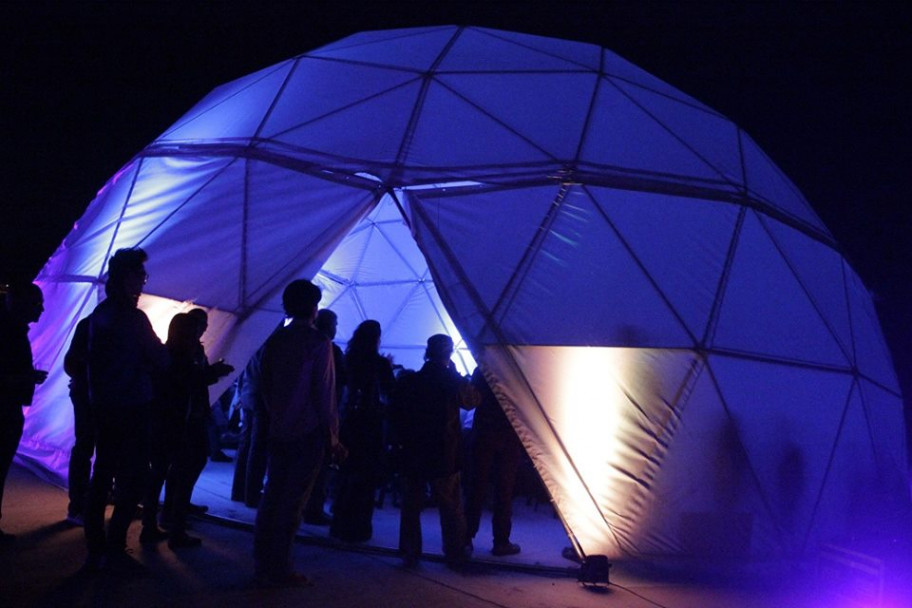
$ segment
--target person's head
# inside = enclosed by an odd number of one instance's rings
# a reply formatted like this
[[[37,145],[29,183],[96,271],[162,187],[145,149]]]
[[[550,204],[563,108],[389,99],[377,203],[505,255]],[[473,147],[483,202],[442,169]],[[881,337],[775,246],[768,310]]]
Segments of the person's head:
[[[44,310],[43,301],[43,294],[40,288],[33,282],[11,283],[5,295],[5,304],[8,314],[22,322],[27,323],[36,322]]]
[[[198,320],[188,313],[177,313],[171,320],[168,331],[167,346],[171,349],[183,349],[188,348],[196,344],[198,340]]]
[[[322,296],[320,289],[311,282],[307,280],[300,279],[291,282],[285,289],[282,297],[283,303],[283,307],[287,316],[296,319],[300,319],[312,322],[316,316],[317,310],[317,306]]]
[[[197,326],[198,339],[202,337],[205,332],[208,328],[208,313],[203,308],[193,308],[186,313],[196,322]]]
[[[138,299],[148,277],[145,270],[145,263],[148,257],[145,251],[140,248],[118,249],[108,262],[108,278],[105,285],[105,291],[108,297],[114,297],[130,299],[135,303]]]
[[[315,327],[328,338],[331,340],[335,338],[337,330],[338,321],[337,316],[334,312],[328,309],[322,309],[318,311],[315,323]]]
[[[352,351],[377,353],[379,349],[381,334],[381,328],[380,323],[374,320],[365,320],[357,326],[348,345],[347,351]]]
[[[436,334],[427,339],[427,345],[424,357],[425,360],[437,363],[446,364],[450,359],[454,351],[454,345],[453,341],[448,335],[442,334]]]

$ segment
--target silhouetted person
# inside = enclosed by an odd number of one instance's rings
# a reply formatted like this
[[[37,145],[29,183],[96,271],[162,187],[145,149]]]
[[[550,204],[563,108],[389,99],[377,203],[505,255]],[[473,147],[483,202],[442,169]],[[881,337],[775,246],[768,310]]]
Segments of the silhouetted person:
[[[170,324],[167,345],[170,356],[170,363],[164,384],[164,400],[168,411],[173,412],[174,427],[165,430],[176,438],[174,456],[167,474],[163,520],[168,522],[169,533],[168,544],[173,549],[201,545],[200,539],[186,534],[186,524],[193,488],[207,462],[208,452],[207,422],[210,407],[208,387],[234,369],[222,361],[209,365],[200,339],[207,325],[206,316],[191,312],[175,315]]]
[[[2,503],[5,481],[21,439],[24,423],[23,407],[31,404],[36,384],[44,383],[48,372],[35,369],[28,334],[29,324],[37,321],[43,311],[43,294],[37,285],[30,283],[10,285],[0,309],[0,519],[2,519]],[[12,541],[15,537],[0,530],[0,542]]]
[[[88,552],[85,570],[90,572],[103,566],[116,570],[132,571],[140,567],[125,551],[127,529],[146,487],[149,467],[149,423],[154,396],[154,375],[168,365],[168,352],[155,334],[147,316],[136,306],[147,277],[144,264],[147,258],[143,249],[119,249],[109,261],[105,300],[97,306],[89,317],[88,338],[88,372],[90,400],[96,427],[96,455],[85,515],[85,530]],[[104,524],[106,502],[114,482],[117,486],[114,510],[106,532]]]
[[[231,493],[231,500],[245,503],[249,507],[256,508],[259,503],[266,471],[267,424],[263,421],[260,425],[256,424],[257,412],[264,412],[259,384],[259,367],[262,356],[262,346],[250,360],[238,380],[238,400],[241,411],[241,431],[238,441],[238,447]]]
[[[327,451],[335,458],[344,458],[345,449],[338,441],[338,418],[336,410],[334,370],[330,340],[313,327],[321,292],[318,287],[306,280],[295,280],[283,291],[283,307],[291,322],[275,331],[265,342],[260,363],[260,389],[268,426],[268,448],[267,481],[255,521],[254,548],[255,577],[258,584],[269,586],[310,585],[308,579],[292,570],[292,547],[295,534],[301,522],[303,508]]]
[[[84,515],[91,473],[91,461],[95,448],[95,426],[92,417],[89,399],[87,360],[89,318],[83,318],[76,326],[70,345],[64,358],[64,370],[70,378],[69,392],[74,414],[74,444],[71,451],[68,469],[68,491],[69,501],[66,518],[69,523],[80,526],[84,525]]]
[[[381,477],[384,452],[384,427],[387,398],[394,385],[394,378],[390,361],[379,354],[381,327],[377,321],[367,320],[358,326],[347,346],[345,356],[347,387],[346,400],[341,412],[340,439],[350,452],[337,477],[336,494],[333,506],[333,519],[330,529],[331,536],[351,542],[368,541],[372,535],[372,520],[376,490]]]
[[[459,411],[464,400],[461,394],[469,384],[456,372],[450,359],[454,350],[453,341],[449,336],[438,334],[428,339],[424,366],[417,372],[403,377],[396,392],[391,419],[402,447],[402,469],[403,491],[400,526],[399,549],[407,566],[416,564],[422,552],[420,514],[426,498],[425,492],[428,485],[439,509],[444,555],[449,566],[458,568],[466,559],[466,525],[461,503],[459,463],[461,429]]]
[[[471,472],[466,491],[466,517],[469,543],[475,537],[479,529],[481,514],[493,471],[494,475],[494,498],[492,523],[493,533],[493,543],[492,554],[500,556],[520,553],[520,546],[511,542],[513,491],[517,472],[522,456],[522,446],[514,430],[479,367],[473,372],[472,383],[481,398],[474,412],[472,429],[469,435],[468,466]]]
[[[330,470],[328,463],[324,463],[318,475],[304,511],[304,522],[313,525],[329,525],[333,519],[324,511],[327,494],[327,487]],[[333,341],[332,345],[335,374],[336,398],[337,404],[341,403],[346,382],[344,356],[342,350]],[[329,309],[320,309],[317,314],[315,328],[332,341],[336,337],[338,321],[337,315]]]

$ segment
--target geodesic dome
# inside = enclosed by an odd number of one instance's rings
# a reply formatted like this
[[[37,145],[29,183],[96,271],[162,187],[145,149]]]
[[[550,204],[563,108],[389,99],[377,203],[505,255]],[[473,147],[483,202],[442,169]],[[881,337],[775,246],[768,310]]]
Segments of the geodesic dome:
[[[33,331],[36,359],[53,370],[29,413],[20,455],[62,475],[71,443],[71,414],[61,362],[73,328],[98,300],[107,260],[118,247],[142,246],[150,253],[149,279],[141,305],[160,328],[178,311],[194,304],[210,309],[209,354],[241,365],[281,320],[280,293],[291,279],[311,276],[324,287],[323,305],[339,313],[342,343],[361,320],[374,317],[384,326],[383,348],[408,367],[419,367],[426,337],[443,331],[456,336],[464,370],[480,363],[550,493],[573,543],[584,554],[793,553],[868,525],[876,504],[905,502],[905,450],[900,393],[869,294],[803,196],[746,134],[728,119],[614,54],[592,45],[471,27],[432,27],[357,34],[218,87],[110,179],[40,274],[48,311]]]

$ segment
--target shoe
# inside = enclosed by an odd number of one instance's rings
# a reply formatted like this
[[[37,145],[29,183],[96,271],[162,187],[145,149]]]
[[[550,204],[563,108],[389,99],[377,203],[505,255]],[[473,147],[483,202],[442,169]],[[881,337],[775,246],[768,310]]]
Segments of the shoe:
[[[171,537],[168,542],[169,549],[174,549],[198,547],[202,545],[202,541],[200,538],[191,536],[183,533]]]
[[[209,506],[205,505],[199,505],[191,503],[188,507],[187,511],[189,515],[199,516],[204,514],[209,511]]]
[[[73,526],[84,527],[84,519],[82,514],[78,513],[68,513],[65,520],[68,523]]]
[[[221,451],[219,451],[214,454],[210,456],[210,461],[215,462],[233,462],[232,458],[227,455]]]
[[[255,578],[255,584],[260,587],[271,588],[302,588],[313,587],[314,583],[306,575],[299,573],[292,573],[281,577],[272,577],[264,575],[257,575]]]
[[[153,545],[168,538],[168,533],[154,526],[144,526],[139,538],[140,543],[146,545]]]
[[[495,544],[491,552],[494,556],[505,556],[514,555],[520,553],[521,549],[520,545],[509,542]]]
[[[329,526],[332,522],[332,517],[324,512],[313,516],[305,517],[303,522],[310,525],[323,526]]]

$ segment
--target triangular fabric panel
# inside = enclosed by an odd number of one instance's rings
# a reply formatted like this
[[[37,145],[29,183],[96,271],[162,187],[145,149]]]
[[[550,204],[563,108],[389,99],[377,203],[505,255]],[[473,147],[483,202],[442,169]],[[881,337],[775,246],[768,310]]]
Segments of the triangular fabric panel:
[[[849,309],[852,321],[852,328],[855,341],[855,360],[860,372],[886,387],[899,393],[899,385],[887,346],[882,333],[876,311],[868,291],[854,271],[846,265],[846,278],[849,297]]]
[[[850,364],[835,338],[812,305],[804,290],[753,213],[748,211],[742,226],[722,301],[718,322],[712,342],[712,347],[780,358],[786,361],[801,361],[849,368]]]
[[[470,189],[463,195],[440,196],[433,191],[407,193],[413,230],[424,254],[432,264],[440,266],[441,272],[453,262],[448,256],[449,251],[461,269],[474,269],[472,285],[460,285],[461,272],[446,272],[448,279],[445,289],[460,312],[461,326],[478,338],[483,330],[487,314],[496,308],[559,191],[554,185],[539,188],[474,192]],[[436,235],[445,229],[446,249],[442,249]],[[490,221],[496,217],[510,217],[510,222]],[[472,297],[477,292],[481,303],[475,303]]]
[[[337,156],[344,159],[358,158],[372,160],[382,163],[395,158],[401,145],[414,105],[418,100],[419,83],[415,82],[390,89],[364,103],[357,104],[349,108],[343,113],[332,113],[296,128],[281,132],[281,142],[316,150],[324,154]],[[370,129],[352,128],[353,125],[371,125]],[[378,115],[385,116],[383,121],[375,120]]]
[[[659,296],[656,288],[608,224],[588,195],[582,189],[573,188],[566,195],[538,248],[533,251],[527,267],[518,269],[522,274],[507,308],[497,311],[496,318],[503,333],[513,343],[584,345],[604,344],[661,347],[688,345],[691,340],[681,322]],[[546,310],[559,317],[546,324],[540,322]],[[470,269],[470,279],[484,269]],[[586,293],[586,299],[575,296]]]
[[[367,32],[358,34],[308,53],[304,57],[326,58],[394,67],[422,72],[428,70],[456,33],[457,28],[450,26]]]
[[[405,158],[408,163],[426,167],[492,165],[538,163],[553,160],[548,151],[540,149],[536,143],[524,134],[515,132],[481,109],[474,106],[439,83],[431,82],[421,109],[421,113]]]
[[[847,291],[845,277],[844,260],[838,252],[818,241],[806,238],[803,234],[777,221],[767,217],[761,217],[762,224],[771,234],[774,242],[781,251],[786,262],[796,275],[809,297],[846,354],[847,360],[852,360],[854,346],[846,295]]]
[[[678,197],[654,193],[587,187],[586,191],[591,194],[662,293],[685,322],[696,344],[704,333],[712,311],[738,215],[738,208],[730,204],[689,199],[685,203]]]
[[[595,74],[478,74],[442,75],[437,78],[438,82],[479,106],[484,112],[536,144],[554,158],[572,160],[576,155],[596,81]]]
[[[493,72],[568,71],[597,70],[599,65],[599,48],[594,45],[567,44],[562,41],[508,32],[501,32],[477,28],[466,28],[438,66],[442,72],[483,71]],[[479,55],[487,58],[482,67],[477,64]]]
[[[832,452],[837,441],[853,384],[853,377],[846,373],[823,372],[785,365],[765,364],[725,357],[711,357],[709,364],[717,380],[749,465],[789,552],[799,550],[814,513],[816,496],[825,482]]]
[[[107,256],[112,252],[111,243],[118,228],[126,203],[135,183],[136,175],[143,163],[140,159],[127,165],[106,183],[83,215],[75,224],[72,230],[42,270],[40,276],[46,280],[54,280],[58,277],[71,280],[78,277],[99,279],[106,270]]]
[[[742,132],[741,136],[745,170],[745,180],[748,191],[787,215],[807,224],[828,237],[829,233],[816,214],[795,186],[772,162],[768,157],[747,134]]]
[[[762,536],[769,533],[770,526],[764,522],[763,501],[753,478],[734,422],[705,363],[696,362],[674,405],[676,416],[663,439],[667,444],[665,457],[658,470],[647,502],[643,507],[642,531],[645,536],[642,542],[657,552],[700,556],[715,555],[742,557],[754,553],[754,546],[765,547],[778,541]],[[760,505],[760,511],[753,509],[753,505]]]
[[[268,110],[294,65],[292,61],[287,61],[222,86],[215,90],[156,140],[160,142],[208,139],[248,138],[255,135]]]
[[[604,62],[603,73],[615,84],[627,83],[669,98],[695,108],[701,108],[710,113],[714,111],[685,93],[675,88],[616,54],[608,50],[603,50]]]
[[[714,112],[701,107],[684,104],[668,96],[615,80],[614,84],[660,124],[671,132],[718,174],[715,179],[722,179],[736,186],[744,184],[739,147],[738,128],[731,121]]]
[[[364,66],[329,61],[299,60],[270,113],[261,134],[265,137],[296,144],[296,138],[287,136],[286,132],[323,118],[343,112],[347,114],[350,109],[359,104],[369,104],[386,93],[418,78],[414,73],[382,68],[368,68]]]
[[[665,125],[659,122],[633,100],[612,81],[603,78],[600,82],[592,114],[582,150],[581,160],[599,165],[604,165],[630,171],[695,178],[700,181],[719,182],[723,181],[718,171],[698,156]]]
[[[244,301],[246,306],[263,305],[264,298],[282,287],[293,278],[314,276],[337,244],[360,218],[367,214],[377,201],[372,193],[344,188],[338,184],[283,170],[269,164],[250,162],[248,172],[247,251],[245,275],[247,279]],[[270,301],[270,307],[281,311],[280,302]]]

